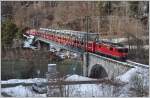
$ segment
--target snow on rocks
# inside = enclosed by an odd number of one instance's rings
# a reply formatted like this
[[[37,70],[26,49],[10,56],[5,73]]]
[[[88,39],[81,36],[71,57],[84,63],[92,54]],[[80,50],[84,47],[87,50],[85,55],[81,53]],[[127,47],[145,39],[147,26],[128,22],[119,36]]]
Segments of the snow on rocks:
[[[34,39],[34,36],[30,35],[29,36],[23,35],[24,36],[27,38],[24,42],[24,46],[22,47],[27,48],[34,48],[32,49],[37,48],[31,45]]]
[[[145,69],[143,68],[137,67],[136,74],[135,73],[134,77],[131,78],[130,83],[131,87],[133,87],[137,89],[138,89],[139,86],[142,86],[142,88],[148,90],[149,88],[149,69]]]
[[[22,83],[33,83],[42,82],[40,83],[45,82],[46,82],[48,81],[44,78],[36,78],[32,79],[12,79],[4,81],[1,81],[1,84],[9,84]]]
[[[1,93],[4,94],[4,93],[8,95],[8,96],[17,97],[34,97],[32,96],[41,97],[46,97],[46,94],[39,94],[34,92],[31,87],[27,87],[20,85],[19,86],[7,88],[1,88]]]
[[[115,78],[117,79],[124,82],[129,82],[131,78],[132,77],[136,74],[137,68],[132,68],[124,74],[117,77]]]
[[[132,68],[129,70],[124,74],[117,77],[115,78],[118,79],[124,82],[132,82],[132,79],[137,76],[143,80],[143,85],[148,86],[149,80],[149,69],[145,69],[140,67],[134,67],[136,68]]]
[[[31,35],[28,37],[27,38],[24,44],[25,44],[24,47],[29,46],[31,46],[29,45],[33,42],[34,36]]]
[[[124,74],[117,77],[116,79],[120,79],[119,80],[127,83],[128,84],[124,85],[120,91],[120,95],[119,95],[120,97],[131,96],[136,96],[138,95],[136,94],[141,92],[136,92],[136,90],[141,90],[142,92],[142,89],[145,93],[145,91],[149,91],[149,69],[145,69],[140,67],[134,67],[136,68],[132,68]],[[134,89],[133,91],[130,89]]]

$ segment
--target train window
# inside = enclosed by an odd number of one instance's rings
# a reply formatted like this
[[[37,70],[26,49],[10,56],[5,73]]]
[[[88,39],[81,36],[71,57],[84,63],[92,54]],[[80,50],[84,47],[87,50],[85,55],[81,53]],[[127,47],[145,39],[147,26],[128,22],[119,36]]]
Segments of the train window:
[[[85,43],[81,42],[81,46],[82,45]]]
[[[127,53],[128,51],[128,49],[124,49],[124,52]]]
[[[118,52],[122,52],[127,53],[128,51],[128,49],[124,48],[126,49],[118,49]]]
[[[111,46],[110,48],[111,52],[113,49]]]
[[[123,49],[118,49],[118,52],[123,52]]]

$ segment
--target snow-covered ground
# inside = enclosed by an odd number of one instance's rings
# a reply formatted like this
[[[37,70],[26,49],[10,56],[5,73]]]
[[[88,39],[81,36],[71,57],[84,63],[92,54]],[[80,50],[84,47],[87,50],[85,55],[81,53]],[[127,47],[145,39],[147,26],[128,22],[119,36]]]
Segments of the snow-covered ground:
[[[114,86],[112,86],[105,84],[81,84],[77,85],[69,85],[64,87],[64,88],[66,92],[64,94],[70,97],[97,97],[104,96],[102,97],[107,96],[113,96],[113,92]],[[96,79],[92,79],[90,78],[77,75],[73,75],[69,77],[65,80],[70,81],[81,81],[90,80],[94,80]]]
[[[137,89],[142,89],[146,91],[149,91],[149,69],[139,68],[141,67],[135,67],[137,68],[132,68],[126,72],[126,73],[115,78],[115,80],[119,82],[123,82],[125,84],[122,86],[115,86],[103,83],[95,84],[86,84],[70,85],[64,86],[63,91],[64,89],[64,94],[65,96],[76,97],[101,97],[99,96],[108,97],[113,97],[122,96],[127,97],[132,96],[136,97],[137,95],[138,94],[131,90],[132,88]],[[1,92],[11,96],[24,96],[22,97],[29,96],[46,96],[46,94],[39,94],[33,91],[31,87],[32,86],[26,86],[18,85],[20,86],[6,88],[2,88],[1,91]],[[2,84],[15,83],[29,83],[42,82],[46,82],[46,79],[40,78],[36,78],[34,79],[13,79],[6,81],[1,81]],[[77,75],[71,75],[66,78],[67,81],[75,81],[94,80],[91,78],[85,77]]]
[[[124,74],[117,77],[116,79],[118,79],[122,81],[127,83],[127,85],[126,85],[122,88],[120,92],[120,96],[136,96],[136,94],[134,95],[135,92],[133,92],[129,89],[138,89],[136,90],[140,89],[141,91],[143,90],[149,92],[149,69],[139,68],[141,67],[135,67],[137,68],[133,68],[128,71]]]
[[[18,97],[46,97],[46,94],[39,94],[33,91],[31,87],[30,85],[30,87],[28,86],[29,87],[20,85],[15,87],[3,88],[1,89],[2,95],[5,94],[9,95],[7,96]]]
[[[131,90],[132,88],[137,89],[142,89],[146,91],[149,91],[149,69],[139,68],[141,67],[135,67],[137,68],[133,68],[127,71],[126,73],[115,78],[118,82],[122,82],[125,83],[124,86],[118,87],[106,84],[88,84],[72,85],[66,86],[65,89],[66,90],[68,94],[67,95],[71,97],[93,97],[93,96],[97,97],[104,96],[102,97],[122,96],[127,97],[132,96],[136,97],[137,96],[134,91]],[[89,78],[77,75],[73,75],[69,77],[65,80],[76,81],[76,80],[78,81],[87,80],[91,80],[91,78]]]
[[[1,81],[1,85],[6,84],[4,85],[11,84],[21,83],[17,86],[13,87],[1,88],[1,92],[2,96],[6,96],[19,97],[31,97],[35,96],[39,97],[43,96],[41,97],[46,97],[46,94],[40,94],[34,91],[33,92],[32,86],[25,86],[20,84],[36,83],[46,83],[47,81],[46,79],[42,78],[35,78],[33,79],[12,79],[4,81]]]
[[[8,84],[21,83],[32,83],[43,82],[44,83],[48,81],[44,78],[35,78],[33,79],[10,79],[5,81],[1,81],[1,84]]]
[[[90,78],[78,75],[72,75],[68,77],[64,80],[69,81],[78,81],[91,80],[96,80],[91,78]]]

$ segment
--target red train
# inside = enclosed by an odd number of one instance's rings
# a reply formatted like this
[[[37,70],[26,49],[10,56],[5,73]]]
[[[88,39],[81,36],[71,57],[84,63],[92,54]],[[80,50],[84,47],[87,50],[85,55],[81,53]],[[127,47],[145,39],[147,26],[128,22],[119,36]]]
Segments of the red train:
[[[37,31],[32,29],[33,30],[29,30],[25,33],[29,34],[49,40],[57,42],[64,45],[68,45],[80,48],[85,50],[86,51],[99,54],[105,56],[113,58],[119,60],[126,60],[127,58],[128,53],[128,49],[124,47],[121,45],[113,43],[101,41],[97,41],[98,33],[91,33],[75,31],[67,30],[56,30],[52,29],[40,28],[41,29]],[[88,39],[88,41],[86,40],[84,39]]]

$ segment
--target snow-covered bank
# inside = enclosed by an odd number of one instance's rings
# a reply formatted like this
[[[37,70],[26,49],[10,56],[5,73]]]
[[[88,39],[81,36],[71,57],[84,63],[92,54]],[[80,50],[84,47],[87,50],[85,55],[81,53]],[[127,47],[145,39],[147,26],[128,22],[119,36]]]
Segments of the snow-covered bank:
[[[126,73],[115,78],[115,80],[122,81],[127,83],[123,85],[125,86],[115,86],[102,83],[96,84],[87,84],[71,85],[65,86],[65,91],[68,91],[64,93],[66,94],[67,92],[67,96],[74,97],[101,97],[99,96],[108,97],[113,97],[122,96],[126,97],[133,96],[133,97],[140,96],[136,94],[139,93],[139,94],[142,92],[136,92],[136,90],[130,90],[133,89],[141,89],[145,94],[145,91],[149,91],[149,69],[139,68],[141,67],[135,67],[137,68],[132,68],[126,72]],[[77,75],[73,75],[69,77],[65,80],[76,81],[89,80],[93,80],[93,79]]]
[[[118,95],[123,97],[130,96],[139,96],[141,94],[150,92],[149,91],[149,69],[145,69],[140,67],[135,67],[137,68],[133,68],[128,71],[124,74],[117,77],[116,79],[118,79],[127,83],[125,86],[124,85],[120,91],[120,95]],[[142,92],[137,91],[139,90]],[[130,90],[133,89],[135,90]]]
[[[17,86],[13,87],[1,88],[1,92],[2,96],[6,96],[7,94],[7,96],[18,97],[46,97],[46,94],[40,94],[34,91],[33,92],[32,86],[26,86],[20,85],[21,84],[36,83],[45,83],[48,81],[44,78],[35,78],[31,79],[12,79],[4,81],[1,81],[2,86],[4,84],[8,85],[6,84],[13,84],[20,83],[19,85]]]
[[[65,91],[64,94],[70,97],[97,97],[104,96],[102,97],[107,96],[114,96],[113,93],[114,86],[105,84],[100,84],[100,83],[98,84],[83,84],[71,85],[67,85],[64,87]],[[91,80],[95,80],[95,79],[90,78],[77,75],[73,75],[69,77],[65,80],[70,81],[78,81]]]
[[[64,96],[75,97],[119,97],[117,96],[132,97],[130,96],[136,97],[140,95],[136,95],[142,93],[135,90],[137,89],[143,90],[144,93],[149,91],[149,69],[139,68],[141,67],[135,67],[137,68],[132,68],[125,73],[115,78],[115,80],[118,80],[118,82],[123,81],[121,82],[126,82],[124,85],[120,86],[116,86],[109,84],[102,83],[94,84],[85,84],[67,85],[63,86],[63,91]],[[4,93],[11,96],[18,97],[23,96],[21,97],[31,96],[29,97],[36,96],[46,96],[46,94],[39,94],[33,91],[31,87],[32,86],[24,86],[20,85],[15,87],[3,88],[1,89],[2,93]],[[20,82],[29,83],[42,82],[46,82],[46,79],[40,78],[36,78],[34,79],[13,79],[6,81],[2,81],[3,84],[12,83],[22,83]],[[96,80],[94,79],[82,76],[76,75],[71,75],[66,78],[67,81],[77,81],[92,80]],[[143,95],[146,96],[148,95]]]
[[[46,94],[39,94],[33,91],[31,87],[27,87],[20,85],[19,86],[6,88],[1,88],[1,92],[2,96],[4,93],[10,96],[15,97],[46,97]]]
[[[133,82],[132,79],[137,76],[138,77],[143,80],[143,86],[148,87],[149,85],[149,69],[147,69],[139,67],[134,67],[136,68],[132,68],[124,74],[117,77],[115,78],[120,80],[121,80],[121,81],[130,83]]]
[[[78,81],[91,80],[96,80],[94,79],[82,76],[76,75],[72,75],[68,77],[67,76],[66,81]]]
[[[1,81],[1,84],[9,84],[22,83],[31,83],[44,82],[44,83],[48,81],[44,78],[34,78],[32,79],[12,79],[4,81]]]
[[[29,36],[23,35],[23,36],[27,38],[24,42],[24,43],[23,47],[26,48],[30,48],[35,49],[36,47],[31,45],[34,39],[34,36],[30,35]]]
[[[132,76],[133,78],[133,74],[134,76],[137,70],[136,68],[132,68],[124,74],[117,77],[115,78],[117,79],[124,82],[129,82],[131,78]]]

